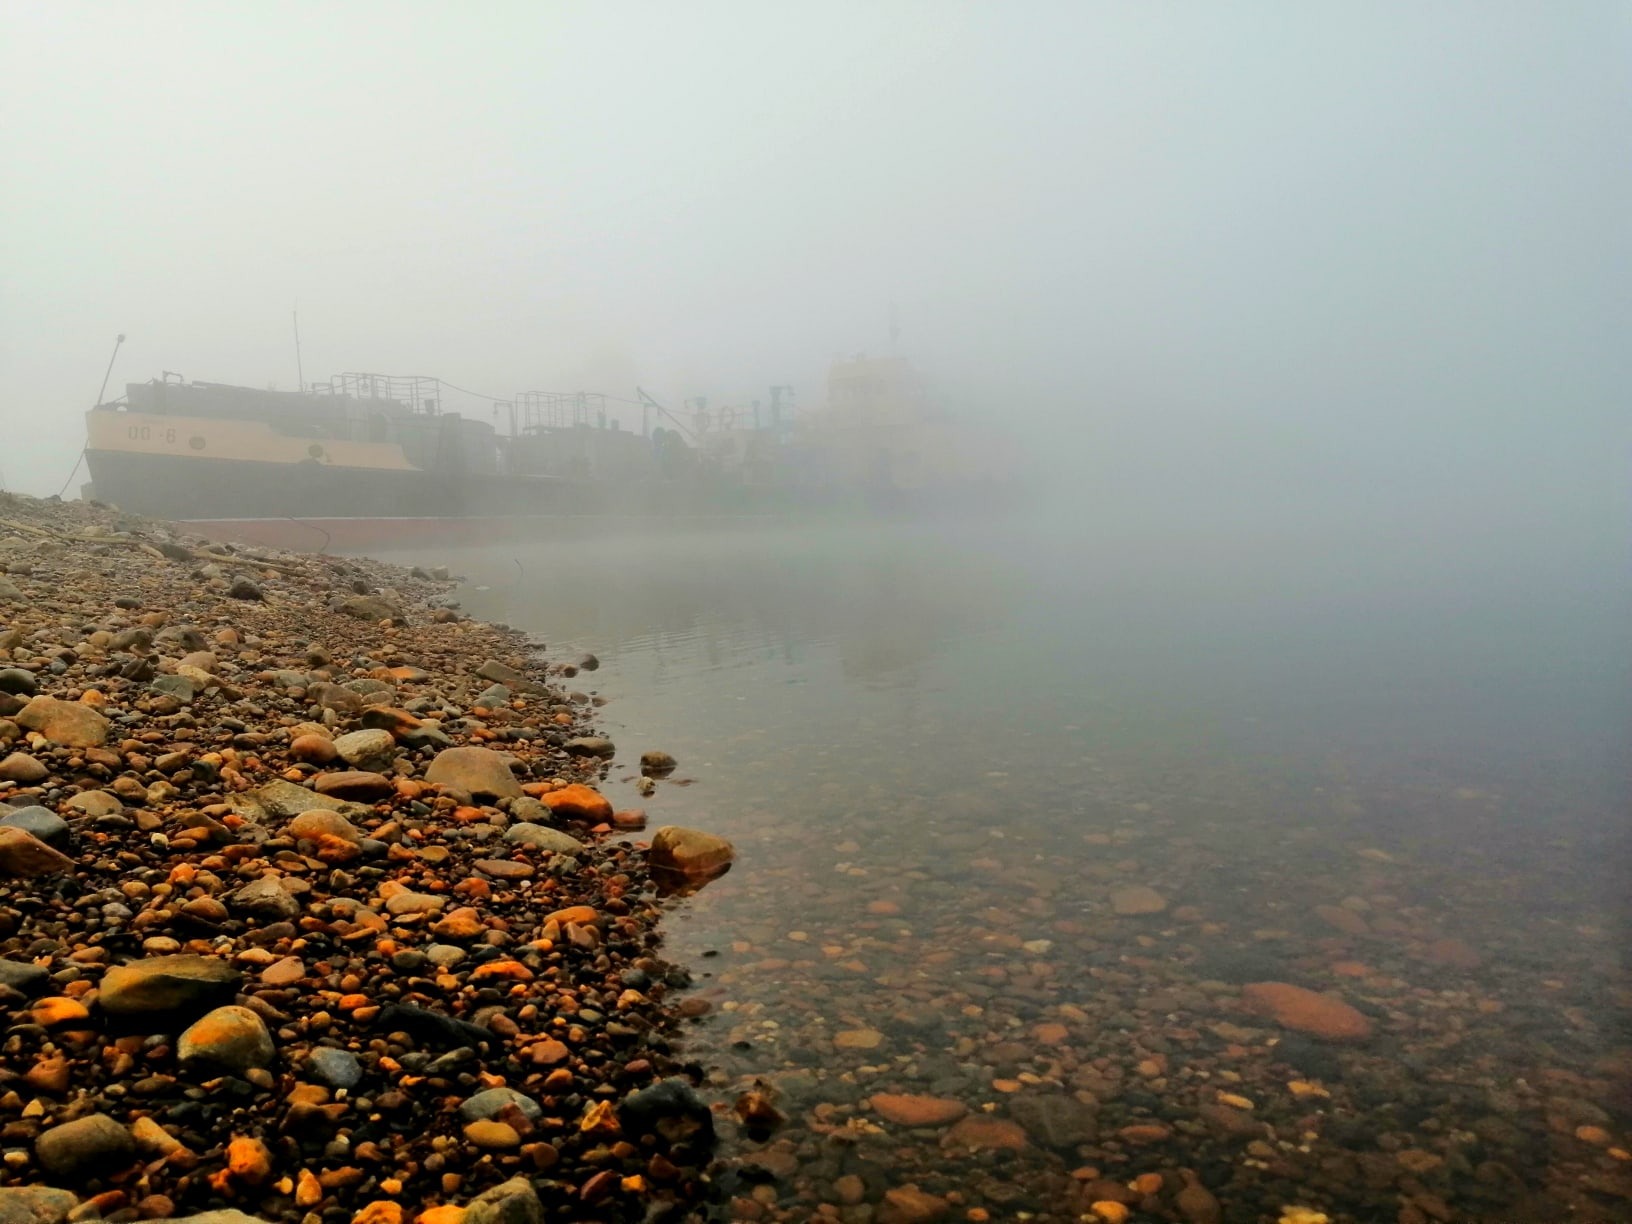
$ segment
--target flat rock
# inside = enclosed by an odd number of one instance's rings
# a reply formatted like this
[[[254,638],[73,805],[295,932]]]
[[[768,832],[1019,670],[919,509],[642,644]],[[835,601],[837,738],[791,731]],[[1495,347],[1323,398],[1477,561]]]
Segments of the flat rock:
[[[886,1191],[874,1217],[877,1224],[931,1224],[945,1217],[951,1209],[948,1200],[921,1190],[915,1184],[892,1188]]]
[[[474,1094],[462,1103],[459,1110],[461,1118],[467,1121],[493,1119],[508,1106],[513,1105],[529,1120],[536,1120],[542,1116],[542,1109],[538,1103],[528,1096],[508,1087],[497,1087]]]
[[[394,916],[429,913],[441,910],[446,906],[447,899],[439,895],[421,893],[410,890],[404,890],[393,894],[385,900],[385,910]]]
[[[983,1150],[1023,1150],[1029,1145],[1026,1130],[1013,1121],[984,1115],[971,1115],[961,1120],[948,1131],[943,1140],[943,1145]]]
[[[951,1099],[909,1094],[874,1094],[869,1101],[871,1107],[888,1121],[908,1127],[935,1127],[952,1124],[967,1115],[969,1109],[963,1102]]]
[[[289,818],[314,809],[327,809],[331,806],[323,797],[306,788],[281,780],[267,784],[250,793],[262,809],[269,815],[276,818]]]
[[[488,659],[474,673],[480,678],[504,685],[516,691],[535,693],[541,690],[543,686],[530,679],[522,672],[496,659]]]
[[[230,1005],[214,1009],[183,1032],[177,1044],[177,1056],[183,1066],[203,1065],[225,1069],[240,1074],[254,1068],[267,1066],[274,1057],[275,1049],[271,1035],[261,1017],[246,1007]]]
[[[1454,938],[1442,938],[1433,941],[1421,950],[1420,957],[1428,963],[1461,970],[1472,970],[1480,967],[1482,960],[1480,953],[1464,941]]]
[[[527,822],[510,825],[505,831],[504,840],[529,846],[553,853],[576,855],[582,853],[586,848],[584,844],[566,833],[543,825]]]
[[[1316,906],[1314,911],[1317,917],[1335,930],[1352,936],[1362,936],[1370,933],[1370,926],[1360,914],[1343,906],[1329,905]]]
[[[582,736],[568,739],[563,748],[570,753],[593,756],[599,758],[612,758],[616,751],[615,744],[608,738],[597,736]]]
[[[502,880],[518,880],[530,878],[536,873],[536,868],[528,863],[512,860],[483,858],[475,860],[472,864],[476,870],[488,876]]]
[[[184,705],[189,704],[195,699],[198,687],[190,677],[179,674],[168,674],[155,677],[148,686],[152,692],[171,697]]]
[[[62,701],[46,696],[36,696],[12,718],[21,728],[38,732],[54,744],[73,747],[99,747],[106,744],[109,734],[109,721],[98,711],[83,703]]]
[[[293,919],[301,912],[300,902],[287,891],[276,876],[264,876],[245,885],[229,896],[227,902],[229,909],[255,917],[276,921]]]
[[[843,1030],[836,1033],[833,1038],[835,1048],[847,1050],[872,1050],[882,1044],[884,1039],[883,1034],[876,1029],[863,1029]]]
[[[1332,1041],[1359,1041],[1371,1036],[1371,1022],[1360,1012],[1339,998],[1282,982],[1256,982],[1243,987],[1242,996],[1249,1008],[1260,1015],[1268,1016],[1284,1027]]]
[[[333,746],[340,758],[355,769],[377,773],[390,768],[398,754],[397,743],[388,729],[364,729],[340,736],[333,741]]]
[[[377,622],[402,619],[402,612],[394,603],[380,596],[354,596],[341,601],[338,608],[341,613],[362,620]]]
[[[1113,912],[1122,916],[1150,915],[1163,912],[1167,907],[1168,901],[1153,888],[1145,885],[1129,885],[1112,890],[1109,899]]]
[[[177,954],[150,958],[109,968],[101,980],[98,998],[103,1011],[116,1016],[157,1015],[195,1011],[234,994],[242,979],[241,972],[225,961],[214,957],[191,954]]]
[[[30,878],[67,872],[73,869],[73,861],[21,828],[0,826],[0,876],[15,878]]]
[[[1033,1140],[1045,1147],[1068,1151],[1084,1144],[1092,1144],[1097,1138],[1097,1110],[1071,1096],[1055,1093],[1027,1094],[1018,1095],[1009,1107],[1011,1116],[1023,1126]]]
[[[500,798],[516,798],[522,795],[521,785],[512,773],[505,757],[494,750],[478,747],[455,747],[439,752],[425,773],[425,781],[431,784],[445,786],[477,796]]]
[[[395,784],[392,779],[380,773],[363,770],[350,770],[320,775],[313,781],[313,789],[323,795],[366,802],[384,798],[393,793]]]

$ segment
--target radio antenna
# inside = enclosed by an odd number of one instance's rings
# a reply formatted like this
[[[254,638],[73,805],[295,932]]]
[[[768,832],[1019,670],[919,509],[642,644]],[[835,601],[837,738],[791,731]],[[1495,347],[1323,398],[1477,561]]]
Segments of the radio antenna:
[[[292,314],[294,343],[297,362],[297,388],[302,394],[305,390],[300,337],[298,323],[298,310],[293,310]]]

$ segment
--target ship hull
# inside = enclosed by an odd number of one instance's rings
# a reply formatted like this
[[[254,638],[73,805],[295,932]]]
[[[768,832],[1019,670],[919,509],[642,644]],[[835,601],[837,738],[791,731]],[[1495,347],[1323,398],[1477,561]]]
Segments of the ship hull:
[[[636,484],[543,477],[474,477],[459,481],[444,480],[426,472],[88,450],[87,463],[92,479],[86,495],[130,512],[186,523],[201,533],[219,538],[300,548],[383,547],[420,541],[463,542],[540,533],[550,524],[580,520],[645,520],[763,517],[809,507],[804,500],[774,496],[769,490],[653,480]]]

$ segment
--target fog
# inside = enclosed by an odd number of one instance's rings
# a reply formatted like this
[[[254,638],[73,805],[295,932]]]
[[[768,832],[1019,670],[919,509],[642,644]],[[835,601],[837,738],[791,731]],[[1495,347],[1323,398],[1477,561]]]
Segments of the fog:
[[[1624,516],[1632,195],[1632,18],[1613,4],[1319,5],[934,4],[334,6],[6,4],[1,48],[4,403],[6,488],[55,493],[72,467],[115,334],[127,333],[109,392],[164,371],[255,386],[297,385],[291,314],[298,308],[307,381],[350,370],[432,374],[495,397],[531,387],[743,399],[791,382],[805,407],[820,406],[825,365],[837,353],[892,351],[908,354],[957,411],[1011,428],[1100,513],[1166,505],[1272,524],[1390,514],[1416,525],[1600,533]]]

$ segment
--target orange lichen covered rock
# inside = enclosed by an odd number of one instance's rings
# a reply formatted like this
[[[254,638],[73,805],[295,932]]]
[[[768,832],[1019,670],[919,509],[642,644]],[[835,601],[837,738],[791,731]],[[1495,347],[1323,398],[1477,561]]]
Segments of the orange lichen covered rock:
[[[986,1116],[968,1116],[954,1125],[942,1141],[945,1145],[984,1150],[1022,1150],[1028,1146],[1027,1134],[1021,1126],[1008,1120]]]
[[[910,1094],[875,1094],[870,1099],[871,1107],[888,1121],[908,1127],[929,1127],[946,1125],[958,1121],[968,1113],[967,1107],[958,1100]]]
[[[727,871],[734,858],[734,847],[726,839],[696,830],[670,825],[659,829],[653,837],[650,853],[650,863],[655,870],[673,872],[692,879],[708,878]]]
[[[597,791],[586,785],[574,783],[543,795],[541,801],[552,813],[567,819],[595,822],[611,820],[614,814],[612,804]]]

